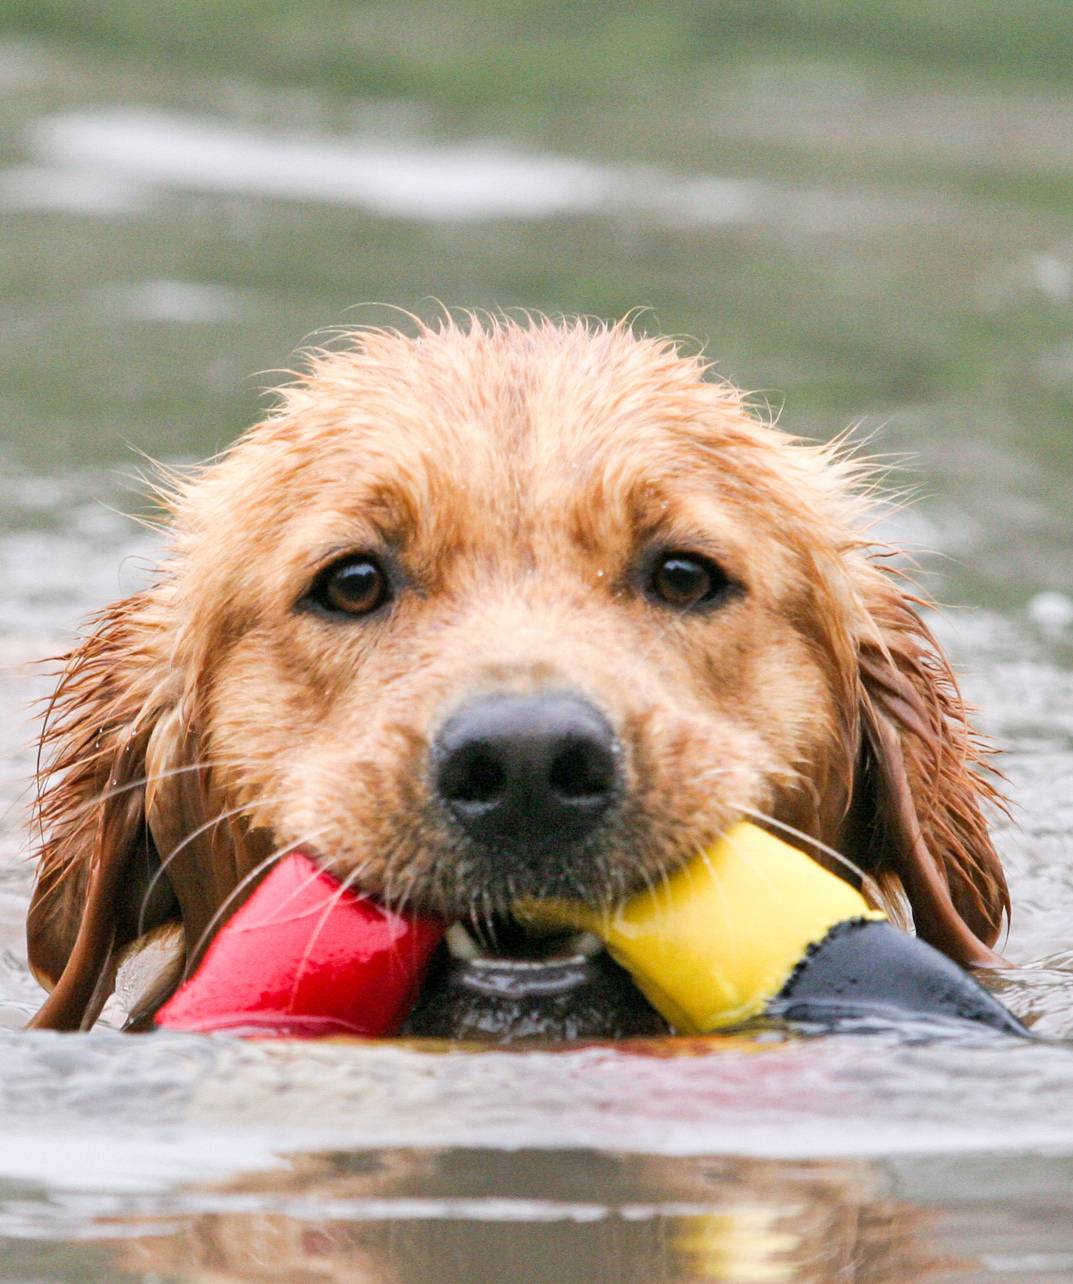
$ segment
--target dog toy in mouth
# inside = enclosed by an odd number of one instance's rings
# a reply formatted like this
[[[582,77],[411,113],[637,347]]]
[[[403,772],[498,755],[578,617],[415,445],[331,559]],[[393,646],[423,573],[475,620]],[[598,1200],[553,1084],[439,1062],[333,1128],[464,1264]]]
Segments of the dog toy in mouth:
[[[657,887],[604,914],[578,902],[534,901],[516,907],[519,920],[536,929],[587,929],[599,936],[655,1010],[681,1034],[707,1033],[764,1014],[830,1025],[853,1017],[935,1017],[980,1023],[1020,1034],[1025,1029],[967,974],[935,950],[892,926],[852,887],[799,851],[751,824],[740,823],[693,862],[672,873]],[[215,936],[196,971],[157,1013],[156,1026],[173,1030],[229,1033],[261,1037],[378,1036],[398,1034],[413,1006],[447,925],[431,917],[397,914],[346,888],[299,850],[280,861]]]
[[[277,863],[245,903],[216,934],[196,972],[157,1013],[156,1026],[171,1030],[205,1032],[222,1031],[258,1037],[313,1037],[331,1035],[378,1037],[395,1033],[408,1014],[433,953],[447,926],[432,917],[394,914],[371,899],[344,888],[299,850]]]
[[[648,891],[605,913],[568,900],[527,902],[515,910],[521,919],[536,928],[582,928],[597,934],[655,1009],[681,1034],[705,1034],[765,1014],[821,1023],[866,1016],[925,1017],[979,1022],[1012,1033],[1026,1033],[1020,1023],[970,976],[936,950],[894,927],[853,887],[823,868],[807,855],[752,824],[740,822],[702,854]]]

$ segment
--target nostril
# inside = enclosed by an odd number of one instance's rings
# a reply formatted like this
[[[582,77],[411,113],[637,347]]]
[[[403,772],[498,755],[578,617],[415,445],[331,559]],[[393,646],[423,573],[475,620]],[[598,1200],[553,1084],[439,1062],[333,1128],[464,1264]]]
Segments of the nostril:
[[[507,774],[499,758],[485,746],[474,745],[455,752],[444,765],[440,782],[441,793],[450,802],[465,804],[490,804],[502,797],[507,787]]]
[[[452,713],[432,745],[430,764],[435,799],[450,812],[453,823],[479,842],[497,847],[520,849],[532,854],[576,843],[594,831],[615,802],[621,788],[619,750],[611,726],[593,705],[566,692],[528,696],[505,693],[477,696]]]
[[[595,744],[586,742],[576,742],[563,747],[551,762],[548,779],[551,789],[562,799],[573,802],[593,801],[606,798],[613,784],[613,764],[608,754]]]

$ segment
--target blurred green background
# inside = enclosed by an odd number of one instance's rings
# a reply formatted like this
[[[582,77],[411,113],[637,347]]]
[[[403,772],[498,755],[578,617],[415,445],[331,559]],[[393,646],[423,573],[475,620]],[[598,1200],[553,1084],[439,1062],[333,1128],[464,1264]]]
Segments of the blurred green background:
[[[1073,568],[1068,513],[1073,480],[1073,5],[1066,0],[730,0],[634,6],[599,3],[344,3],[340,0],[149,4],[128,0],[9,0],[0,12],[0,367],[4,404],[0,459],[16,476],[122,464],[132,445],[162,457],[204,456],[257,416],[263,388],[320,327],[392,318],[372,301],[432,312],[434,305],[520,306],[614,317],[641,305],[640,327],[700,337],[724,374],[766,395],[790,429],[822,437],[858,421],[878,452],[910,452],[905,480],[931,496],[904,530],[949,554],[940,589],[959,598],[1015,607],[1040,589],[1068,589]],[[442,156],[445,186],[461,182],[472,151],[514,163],[474,175],[464,217],[430,197]],[[395,209],[362,197],[362,155],[397,157]]]

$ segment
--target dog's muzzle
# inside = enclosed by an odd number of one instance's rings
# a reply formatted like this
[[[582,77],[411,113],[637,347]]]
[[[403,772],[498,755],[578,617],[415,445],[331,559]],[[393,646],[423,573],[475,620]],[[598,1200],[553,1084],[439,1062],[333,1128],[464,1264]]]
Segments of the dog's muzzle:
[[[446,720],[430,751],[430,782],[434,800],[463,845],[473,873],[475,914],[470,931],[460,922],[448,934],[448,945],[405,1028],[408,1034],[436,1037],[511,1040],[530,1038],[627,1037],[666,1032],[667,1026],[594,938],[574,935],[543,942],[526,939],[508,917],[483,925],[479,916],[483,896],[496,906],[527,890],[536,895],[575,892],[593,875],[593,852],[598,848],[625,793],[621,746],[607,718],[584,696],[568,689],[525,694],[498,691],[469,698]]]

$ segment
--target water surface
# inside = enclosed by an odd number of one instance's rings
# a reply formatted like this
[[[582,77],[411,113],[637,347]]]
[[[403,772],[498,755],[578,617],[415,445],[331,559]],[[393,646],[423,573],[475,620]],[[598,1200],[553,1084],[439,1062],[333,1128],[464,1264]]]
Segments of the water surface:
[[[678,4],[656,25],[564,37],[561,14],[542,29],[521,10],[458,33],[430,10],[407,44],[392,6],[371,6],[333,49],[265,3],[257,55],[242,75],[224,57],[236,37],[203,5],[147,30],[127,5],[88,19],[56,0],[0,20],[0,381],[0,1276],[11,1279],[732,1280],[1073,1279],[1073,548],[1073,93],[1053,69],[1066,31],[1059,7],[1044,5],[1012,36],[999,7],[945,6],[945,26],[907,3],[901,44],[878,17],[808,29],[799,3],[720,11],[720,24]],[[822,437],[860,420],[874,452],[909,452],[899,479],[924,493],[889,529],[900,540],[935,551],[922,562],[926,587],[952,606],[937,625],[1003,756],[1015,813],[995,821],[1015,904],[1001,994],[1049,1043],[902,1044],[886,1037],[728,1039],[522,1053],[395,1045],[244,1045],[220,1038],[23,1035],[19,1028],[41,997],[25,968],[21,926],[30,884],[23,810],[33,765],[31,699],[48,689],[34,662],[67,646],[81,616],[143,582],[154,541],[120,513],[139,509],[140,453],[183,461],[211,454],[258,414],[259,391],[319,326],[391,318],[373,299],[429,311],[428,295],[465,305],[521,305],[612,315],[649,304],[641,325],[705,338],[722,371],[768,396],[791,429]],[[503,84],[474,59],[513,22],[528,53]]]

